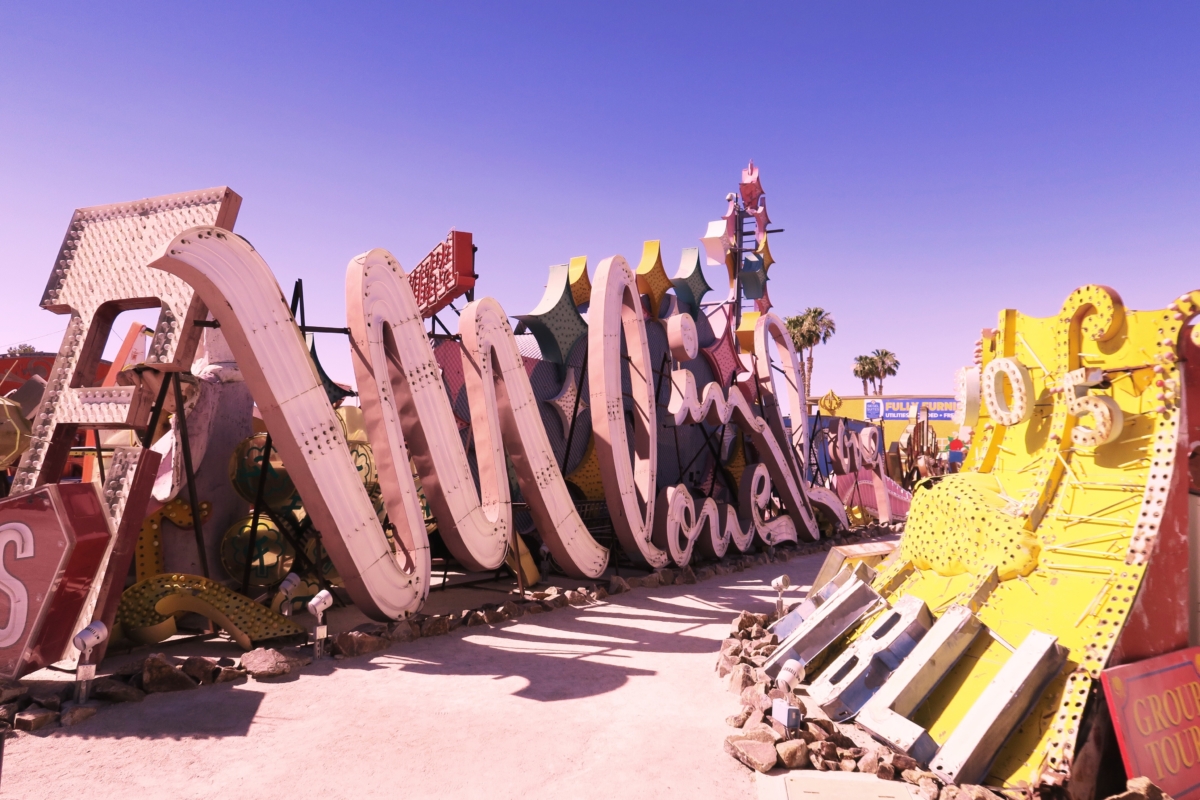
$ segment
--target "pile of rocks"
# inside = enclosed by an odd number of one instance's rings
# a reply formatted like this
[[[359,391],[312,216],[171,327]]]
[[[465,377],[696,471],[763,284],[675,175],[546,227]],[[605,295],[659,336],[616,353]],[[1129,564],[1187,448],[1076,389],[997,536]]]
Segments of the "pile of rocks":
[[[793,547],[770,547],[762,552],[751,554],[734,553],[719,561],[701,567],[663,568],[639,577],[612,577],[606,587],[598,584],[570,589],[555,586],[529,591],[522,598],[515,593],[506,602],[485,604],[477,608],[435,615],[416,614],[407,619],[388,623],[365,623],[350,631],[331,636],[331,649],[335,657],[351,657],[369,654],[389,648],[392,644],[447,634],[464,626],[493,625],[563,608],[588,606],[601,602],[609,597],[638,589],[688,585],[772,563],[779,563],[841,544],[855,543],[887,531],[861,528],[837,538]]]
[[[7,683],[0,685],[0,721],[18,730],[36,731],[59,723],[60,719],[67,720],[64,724],[71,724],[93,714],[94,710],[84,711],[69,700],[73,691],[73,684],[62,682],[40,682],[30,685]]]
[[[1173,800],[1146,776],[1140,776],[1127,780],[1126,791],[1111,796],[1106,800]]]
[[[612,577],[606,587],[598,584],[570,589],[555,586],[526,592],[524,598],[515,594],[503,603],[485,604],[478,608],[433,615],[417,614],[405,620],[389,623],[366,623],[349,632],[333,636],[332,651],[336,656],[348,657],[384,650],[393,643],[446,634],[463,626],[494,625],[528,615],[545,613],[563,608],[593,605],[608,598],[641,588],[652,589],[661,587],[689,585],[771,563],[779,563],[838,544],[862,540],[862,534],[855,533],[835,540],[792,547],[769,548],[757,554],[732,554],[721,561],[700,567],[664,568],[643,576]]]
[[[778,636],[765,630],[775,619],[774,613],[759,614],[743,611],[733,622],[729,637],[723,641],[716,668],[720,678],[729,677],[730,691],[740,695],[746,687],[760,682],[765,683],[770,680],[761,670],[767,659],[774,651],[779,643]]]
[[[920,795],[927,800],[999,800],[998,796],[985,787],[973,785],[947,786],[933,773],[923,769],[915,759],[873,742],[860,746],[836,723],[809,710],[804,701],[804,689],[798,686],[790,690],[773,682],[761,668],[779,644],[777,636],[766,629],[774,620],[774,614],[759,614],[743,611],[733,620],[729,637],[722,642],[716,666],[718,675],[727,680],[728,690],[738,696],[742,707],[740,712],[727,718],[727,723],[740,731],[725,738],[724,750],[748,768],[764,773],[777,768],[870,773],[884,780],[902,780],[916,786]],[[787,707],[798,709],[798,724],[789,727],[787,720],[775,718],[778,713],[791,715]]]
[[[140,702],[149,694],[193,690],[206,685],[243,682],[249,677],[262,680],[286,674],[311,662],[311,658],[298,652],[285,654],[277,650],[260,648],[242,655],[240,662],[229,658],[216,659],[194,656],[179,660],[160,653],[153,653],[94,680],[88,703],[78,704],[73,701],[75,685],[72,681],[41,681],[0,684],[0,720],[20,731],[35,732],[54,727],[75,725],[95,715],[101,708],[115,703]]]

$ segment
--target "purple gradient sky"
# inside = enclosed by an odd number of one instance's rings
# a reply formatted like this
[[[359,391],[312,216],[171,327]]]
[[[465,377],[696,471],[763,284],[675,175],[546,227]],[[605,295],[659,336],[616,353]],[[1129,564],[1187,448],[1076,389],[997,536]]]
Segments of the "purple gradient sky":
[[[344,265],[370,247],[389,247],[409,269],[453,226],[475,233],[482,292],[497,297],[511,315],[527,311],[540,299],[547,266],[586,252],[592,265],[615,252],[636,260],[643,239],[660,238],[672,273],[680,248],[695,245],[750,157],[760,165],[775,226],[771,294],[782,316],[819,304],[835,314],[839,333],[816,354],[815,388],[849,394],[862,390],[850,373],[852,356],[882,346],[898,353],[903,366],[888,392],[946,392],[978,333],[1005,306],[1047,316],[1081,282],[1107,282],[1134,308],[1159,307],[1196,285],[1200,202],[1200,7],[1194,4],[1032,3],[677,4],[580,3],[305,7],[295,4],[124,5],[0,4],[0,269],[4,281],[0,348],[22,340],[55,351],[63,321],[36,306],[73,208],[228,183],[245,198],[237,230],[256,244],[287,291],[296,277],[305,278],[310,323],[344,325]],[[335,379],[351,376],[345,344],[332,337],[321,342],[322,359]]]

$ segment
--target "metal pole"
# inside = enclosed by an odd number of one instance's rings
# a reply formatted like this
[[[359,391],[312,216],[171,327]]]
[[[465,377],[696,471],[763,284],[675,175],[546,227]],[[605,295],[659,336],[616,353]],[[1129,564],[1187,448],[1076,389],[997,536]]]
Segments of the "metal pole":
[[[106,483],[105,469],[103,461],[103,454],[100,439],[100,429],[95,429],[92,431],[95,444],[95,456],[97,460],[98,469],[101,480],[101,487]]]
[[[203,535],[200,511],[195,482],[195,475],[191,455],[180,375],[174,372],[174,391],[179,440],[182,450],[189,495],[189,499],[194,531],[202,573],[205,578],[211,578],[210,574]]]
[[[512,529],[512,542],[509,544],[512,549],[516,570],[518,583],[521,599],[525,600],[525,584],[522,565],[520,548],[518,539],[519,535],[516,529],[515,520],[513,520]]]
[[[245,555],[245,563],[242,584],[242,593],[248,596],[252,562],[263,501],[266,479],[272,445],[271,435],[268,431],[266,435],[260,469],[260,473],[255,502]],[[320,555],[318,550],[318,564],[320,559]]]
[[[699,458],[706,451],[703,449],[699,449],[689,461],[687,465],[682,468],[681,473],[686,472]],[[708,442],[719,429],[723,438],[723,427],[721,428],[714,428],[712,432],[707,432],[705,436],[705,442],[707,447]]]
[[[165,403],[167,392],[170,387],[170,379],[171,373],[162,373],[164,377],[159,391],[151,412],[149,423],[142,443],[144,448],[149,449],[153,442],[153,436],[158,425],[163,407]]]
[[[301,569],[312,573],[322,589],[329,589],[329,583],[321,575],[317,564],[313,563],[307,556],[303,548],[304,542],[294,531],[290,530],[288,522],[282,514],[278,514],[268,507],[264,510],[267,515],[276,525],[284,539],[292,546],[295,553],[295,562]]]
[[[720,450],[723,446],[724,433],[728,424],[723,424],[719,430],[719,444],[715,448],[711,440],[711,435],[705,438],[705,444],[714,458],[714,472],[712,482],[707,493],[707,497],[712,497],[715,486],[718,473],[722,471],[722,466],[720,462]]]
[[[655,399],[656,417],[657,415],[657,408],[662,405],[659,399],[661,392],[662,384],[667,374],[670,364],[670,357],[669,353],[665,353],[661,364],[655,391]]]
[[[743,244],[743,213],[741,201],[735,195],[735,239],[736,245],[735,266],[735,295],[733,327],[735,331],[740,327],[742,312],[742,287],[740,274],[743,266],[743,256],[742,252]]]
[[[2,774],[3,766],[4,743],[12,729],[11,723],[5,722],[0,722],[0,774]]]

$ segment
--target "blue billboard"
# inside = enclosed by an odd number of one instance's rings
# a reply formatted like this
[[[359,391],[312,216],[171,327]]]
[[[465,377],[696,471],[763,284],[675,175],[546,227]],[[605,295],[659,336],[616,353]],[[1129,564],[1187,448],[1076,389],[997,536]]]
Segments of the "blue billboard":
[[[910,409],[923,407],[928,410],[928,418],[932,421],[952,421],[956,406],[955,397],[916,397],[912,398],[881,398],[877,400],[866,400],[865,416],[869,419],[879,419],[871,414],[871,405],[882,403],[882,419],[886,421],[900,421],[909,420]]]

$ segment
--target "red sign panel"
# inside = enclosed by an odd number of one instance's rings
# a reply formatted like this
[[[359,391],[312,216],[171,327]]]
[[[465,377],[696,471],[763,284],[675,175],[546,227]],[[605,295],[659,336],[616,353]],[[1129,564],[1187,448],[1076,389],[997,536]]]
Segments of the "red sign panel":
[[[439,244],[409,273],[408,278],[423,317],[428,319],[445,307],[455,299],[474,287],[476,278],[474,271],[474,249],[471,233],[452,230],[448,235],[446,241]]]
[[[27,380],[36,375],[48,380],[56,355],[52,353],[35,353],[27,355],[0,357],[0,395],[5,394],[19,387]]]
[[[1165,792],[1179,800],[1200,799],[1200,646],[1105,670],[1102,674],[1102,681],[1116,731],[1126,771],[1129,776],[1147,776]]]
[[[0,396],[16,389],[35,376],[48,379],[56,357],[56,353],[32,353],[34,354],[11,356],[0,356]],[[107,374],[112,362],[101,360],[97,369],[96,381],[101,381]]]
[[[0,500],[0,678],[13,679],[63,658],[85,600],[105,554],[111,533],[94,484],[55,484]]]

